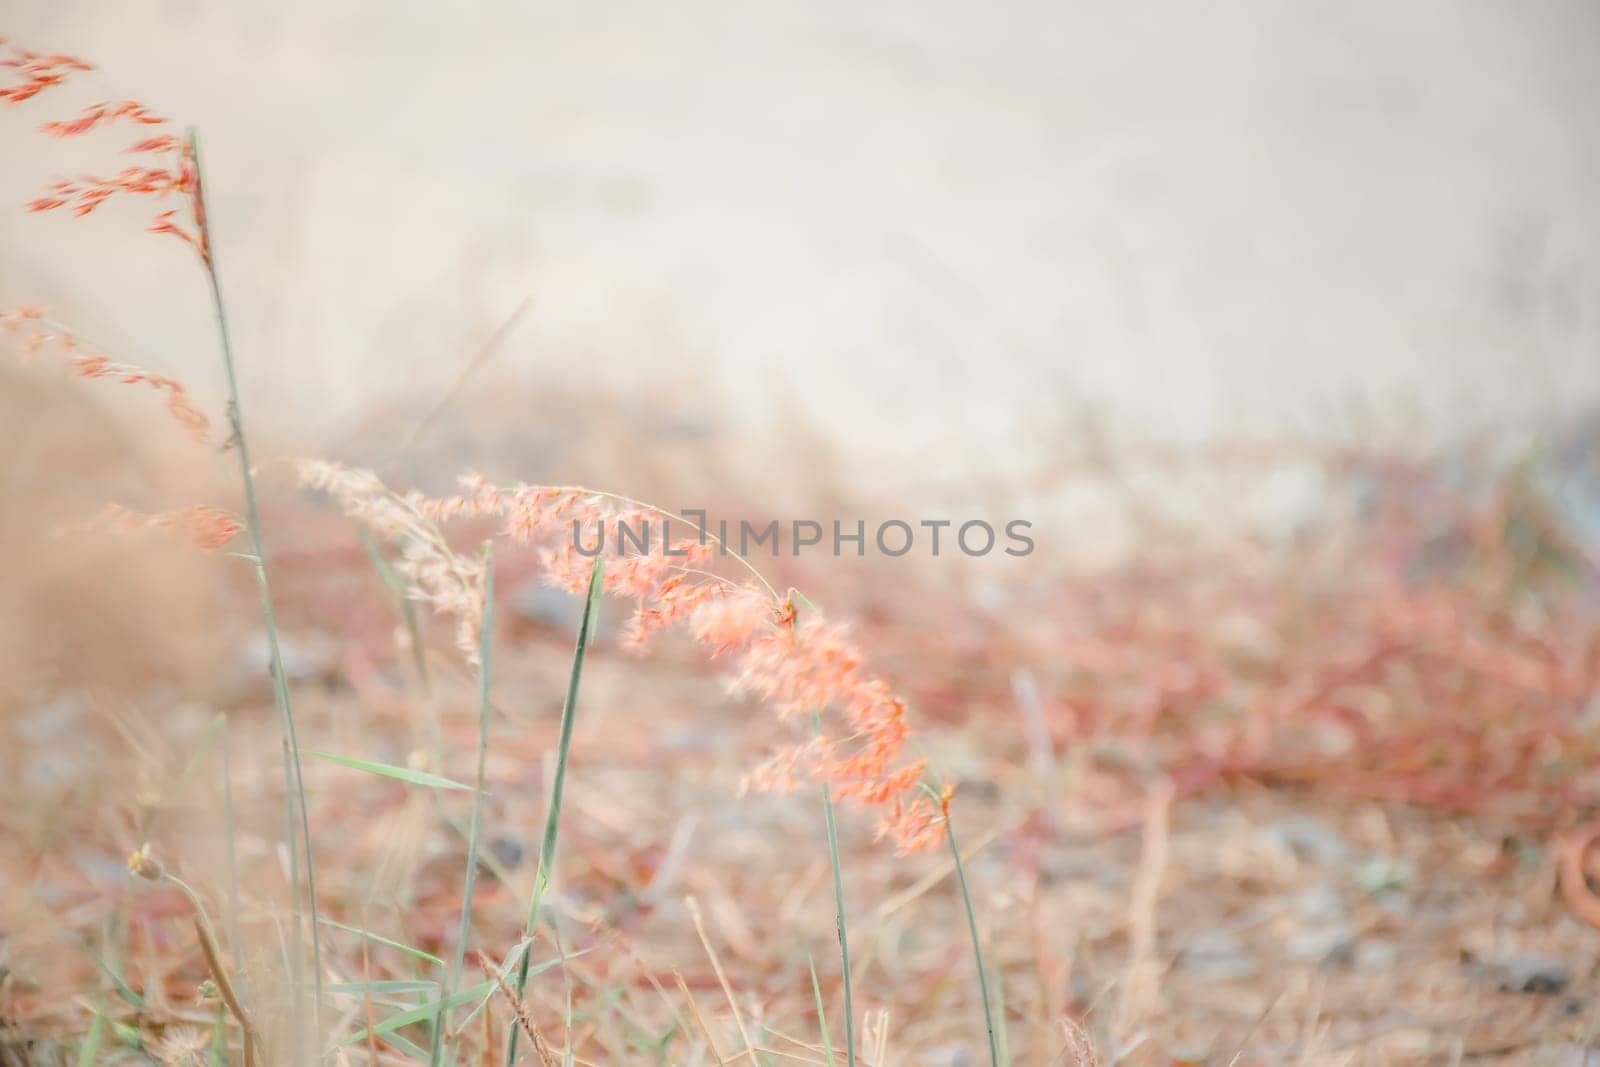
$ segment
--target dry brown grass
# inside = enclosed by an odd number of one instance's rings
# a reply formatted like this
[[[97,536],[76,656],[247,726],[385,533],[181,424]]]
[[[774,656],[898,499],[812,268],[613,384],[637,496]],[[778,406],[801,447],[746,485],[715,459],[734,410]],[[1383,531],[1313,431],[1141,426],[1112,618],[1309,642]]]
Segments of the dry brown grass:
[[[1263,571],[1269,549],[1244,545],[1227,571],[1214,555],[1074,579],[1009,590],[1007,611],[984,610],[901,567],[846,590],[815,574],[821,597],[870,621],[866,642],[914,692],[926,753],[954,784],[990,975],[1002,991],[1013,1062],[1170,1062],[1396,1062],[1565,1055],[1587,1036],[1596,940],[1561,901],[1555,836],[1586,817],[1581,688],[1595,625],[1571,599],[1584,581],[1565,572],[1519,577],[1514,615],[1493,610],[1484,575],[1522,574],[1485,530],[1511,527],[1504,489],[1483,512],[1455,511],[1471,549],[1399,603],[1452,603],[1459,626],[1424,643],[1399,641],[1363,570],[1393,558],[1393,524],[1332,525]],[[166,590],[213,602],[208,614],[156,625],[141,664],[7,693],[8,916],[4,1002],[12,1058],[68,1057],[98,1009],[154,1048],[164,1035],[214,1025],[216,1003],[195,1001],[208,969],[183,900],[126,881],[119,858],[142,839],[197,888],[224,931],[229,899],[214,711],[227,711],[242,891],[239,986],[260,1004],[282,995],[284,870],[279,859],[275,727],[249,658],[248,587],[211,557],[103,537],[37,540],[33,551],[60,561],[25,572],[45,584],[85,550],[118,558],[111,576],[162,557]],[[613,616],[590,662],[572,754],[553,927],[572,960],[531,983],[525,1011],[553,1057],[569,1044],[578,1062],[716,1062],[748,1044],[772,1062],[823,1062],[805,962],[814,953],[831,1012],[839,1009],[826,855],[818,817],[801,796],[735,800],[737,780],[775,735],[761,716],[744,715],[690,650],[670,645],[644,661],[618,650]],[[305,745],[403,764],[439,721],[447,777],[470,778],[476,731],[474,681],[442,626],[429,642],[425,690],[396,634],[397,617],[350,532],[283,488],[269,495],[287,644]],[[843,846],[863,1051],[883,1047],[889,1062],[979,1063],[984,1043],[962,913],[947,857],[892,858],[860,820],[844,819]],[[337,767],[312,765],[307,780],[324,913],[444,957],[452,950],[464,852],[465,802]],[[543,603],[505,613],[496,668],[486,827],[467,982],[482,981],[520,936],[570,646],[569,624]],[[11,626],[83,627],[144,592],[89,573],[68,592],[49,584]],[[411,978],[424,974],[406,954],[330,928],[324,936],[329,983]],[[1562,989],[1508,990],[1499,960],[1513,952],[1548,955],[1564,968]],[[456,1038],[462,1051],[495,1047],[514,1017],[498,996]],[[347,1036],[395,1009],[343,995],[329,1019]],[[181,698],[169,662],[187,663],[193,641],[215,649]],[[93,502],[26,480],[36,510],[87,507]],[[379,1039],[343,1048],[350,1062],[407,1060]],[[123,1001],[82,945],[90,945],[145,1002]],[[1022,665],[1034,676],[1036,710],[1021,711],[1012,674]],[[1262,716],[1205,714],[1238,690]],[[1314,957],[1325,911],[1343,924],[1325,959]],[[1230,938],[1221,963],[1205,938],[1221,930]],[[917,627],[936,604],[941,627]]]

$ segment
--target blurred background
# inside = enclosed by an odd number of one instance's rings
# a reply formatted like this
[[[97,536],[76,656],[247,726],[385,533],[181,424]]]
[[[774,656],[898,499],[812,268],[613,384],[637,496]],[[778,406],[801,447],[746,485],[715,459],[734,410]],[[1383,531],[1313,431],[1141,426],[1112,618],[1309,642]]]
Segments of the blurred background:
[[[150,204],[110,202],[83,221],[20,210],[52,177],[120,168],[124,130],[50,141],[37,124],[127,97],[200,130],[216,257],[228,298],[291,688],[307,747],[472,776],[478,688],[442,626],[414,631],[349,524],[294,487],[284,457],[327,456],[439,494],[466,468],[500,481],[579,482],[732,520],[1031,520],[1034,556],[774,559],[769,572],[851,623],[866,657],[908,702],[916,752],[954,793],[986,949],[1018,1063],[1065,1062],[1074,1026],[1112,1063],[1591,1062],[1600,1013],[1600,230],[1600,5],[1413,2],[614,4],[126,0],[117,4],[0,2],[0,31],[20,46],[90,58],[98,69],[1,116],[0,309],[37,304],[110,356],[180,377],[219,422],[225,394],[205,279],[187,250],[146,234]],[[110,501],[152,513],[196,503],[241,508],[234,455],[185,440],[148,392],[74,380],[53,353],[28,361],[0,334],[0,785],[0,1055],[76,1055],[108,969],[75,948],[96,943],[156,1005],[118,1005],[129,1047],[211,1021],[182,901],[130,883],[121,858],[146,839],[214,905],[242,866],[245,973],[272,1008],[285,890],[266,646],[249,574],[234,555],[84,525]],[[796,728],[726,694],[725,665],[681,641],[638,660],[616,647],[625,605],[603,610],[575,736],[555,923],[593,962],[572,968],[595,1031],[566,1036],[593,1062],[626,1062],[641,1033],[675,1064],[708,1051],[639,987],[682,970],[728,1049],[734,1032],[704,950],[722,945],[746,1008],[794,1034],[813,1032],[805,953],[815,951],[830,1006],[840,985],[818,812],[790,795],[733,801],[743,776]],[[839,825],[867,1020],[896,1020],[893,1063],[980,1064],[964,907],[941,854],[897,858],[848,807]],[[494,745],[474,948],[502,951],[520,932],[578,608],[543,582],[532,552],[497,557]],[[454,946],[464,849],[446,818],[463,804],[320,763],[306,772],[326,909],[444,955]],[[415,964],[329,943],[329,975],[411,977]],[[535,1011],[560,1020],[563,989],[545,986]]]
[[[773,424],[796,419],[827,439],[859,486],[909,493],[930,480],[1017,479],[1079,439],[1088,418],[1110,442],[1191,446],[1240,441],[1418,439],[1546,425],[1600,399],[1600,9],[1582,0],[1526,5],[1432,3],[1018,4],[617,5],[602,13],[537,3],[343,3],[211,4],[180,0],[133,0],[113,5],[13,3],[6,30],[32,47],[93,55],[102,71],[49,98],[51,116],[103,98],[135,97],[202,130],[218,243],[255,418],[287,439],[327,446],[382,406],[437,396],[523,301],[531,301],[494,356],[499,397],[531,424],[571,408],[571,391],[647,396],[670,429],[724,434],[757,469],[775,457]],[[214,396],[212,336],[203,290],[185,256],[143,240],[141,206],[113,205],[90,222],[0,213],[0,289],[7,302],[40,304],[126,358],[173,366]],[[51,175],[102,161],[104,144],[30,142],[36,110],[0,112],[8,153],[0,198],[22,203]]]

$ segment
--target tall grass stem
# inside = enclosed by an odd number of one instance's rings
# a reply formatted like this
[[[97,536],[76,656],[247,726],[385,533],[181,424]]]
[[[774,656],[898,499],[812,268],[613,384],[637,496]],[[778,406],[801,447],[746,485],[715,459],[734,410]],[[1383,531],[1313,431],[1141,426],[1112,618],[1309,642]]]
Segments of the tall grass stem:
[[[831,790],[827,783],[823,783],[821,789],[835,901],[835,928],[841,958],[847,1064],[855,1066],[855,1040],[852,981],[842,879],[842,866],[839,849],[836,818]],[[823,734],[820,712],[813,711],[813,725],[818,735]]]
[[[602,586],[604,555],[596,556],[590,577],[564,701],[553,781],[538,861],[538,868],[526,926],[526,934],[530,939],[536,930],[541,906],[550,882],[555,859],[558,827],[577,701],[585,656],[596,623]],[[525,992],[532,952],[531,945],[519,965],[515,989],[517,1000],[521,1000]],[[518,1029],[511,1027],[505,1063],[509,1067],[515,1062]]]
[[[1003,1062],[999,1047],[999,1042],[982,954],[980,936],[962,859],[949,814],[948,805],[945,804],[946,839],[950,849],[967,920],[977,972],[985,1022],[991,1067],[999,1067]],[[924,782],[923,787],[937,804],[943,802],[939,794]]]
[[[477,872],[479,844],[483,814],[486,767],[491,713],[490,690],[494,590],[492,549],[484,544],[483,607],[479,647],[480,682],[479,693],[479,737],[473,806],[471,816],[460,922],[454,955],[442,995],[442,1001],[453,995],[460,982],[467,942],[470,936],[473,899]],[[442,1008],[433,1028],[430,1062],[436,1067],[441,1059],[445,1013]]]
[[[252,467],[245,430],[226,310],[215,260],[215,245],[211,231],[212,215],[206,203],[198,137],[192,128],[186,136],[195,171],[195,198],[205,239],[202,257],[217,322],[228,395],[228,413],[232,435],[229,443],[239,458],[249,545],[260,595],[277,711],[283,740],[290,871],[293,893],[295,935],[291,940],[295,990],[292,1011],[297,1056],[304,1054],[302,1003],[304,992],[302,922],[308,912],[313,962],[313,1009],[319,1042],[321,1030],[322,975],[314,864],[299,748],[264,557]],[[303,907],[298,848],[303,841],[305,865],[305,899],[308,908]],[[299,838],[297,843],[296,818],[297,808]]]

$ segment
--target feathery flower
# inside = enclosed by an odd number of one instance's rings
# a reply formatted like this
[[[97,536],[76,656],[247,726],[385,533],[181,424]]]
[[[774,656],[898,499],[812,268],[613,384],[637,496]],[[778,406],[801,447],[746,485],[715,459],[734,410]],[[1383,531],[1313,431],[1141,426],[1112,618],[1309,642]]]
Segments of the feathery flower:
[[[205,442],[210,420],[193,402],[181,381],[131,364],[116,362],[104,355],[85,352],[81,341],[68,329],[46,318],[42,309],[37,307],[24,307],[0,314],[0,330],[15,333],[27,332],[23,340],[23,355],[29,357],[46,347],[53,348],[66,358],[78,376],[93,379],[112,379],[129,385],[144,385],[165,393],[167,410],[170,416],[187,430],[196,442]]]
[[[344,514],[361,522],[376,536],[396,546],[401,554],[393,567],[405,580],[411,597],[454,619],[457,623],[456,644],[470,662],[477,663],[479,630],[483,613],[484,562],[461,557],[452,550],[431,519],[412,501],[393,492],[373,473],[323,461],[306,460],[296,465],[303,486],[330,494],[338,502]]]
[[[143,105],[135,101],[124,101],[116,104],[100,103],[87,108],[76,119],[45,122],[39,127],[42,132],[57,137],[68,137],[82,135],[98,126],[122,120],[141,125],[163,125],[167,120],[154,115]]]
[[[759,697],[785,718],[817,711],[844,724],[837,736],[825,734],[776,753],[745,779],[746,788],[791,788],[801,777],[828,782],[834,793],[880,811],[880,833],[893,837],[901,853],[927,848],[942,840],[944,825],[937,806],[919,791],[923,761],[904,759],[908,735],[904,704],[884,681],[870,674],[847,629],[813,614],[798,615],[792,596],[779,594],[744,560],[756,579],[738,583],[703,569],[720,551],[715,538],[690,522],[641,502],[579,487],[521,485],[507,489],[468,475],[458,495],[434,499],[413,494],[404,498],[415,512],[440,522],[461,518],[497,518],[502,536],[534,552],[548,582],[575,592],[583,589],[592,560],[575,546],[592,545],[606,553],[605,593],[637,602],[624,640],[637,649],[659,630],[679,624],[711,658],[728,657],[734,668],[733,690]],[[663,535],[652,544],[647,534],[625,549],[619,528],[640,532],[650,525]],[[668,541],[671,520],[687,525],[694,536]]]
[[[69,207],[74,218],[89,215],[107,200],[120,194],[164,198],[175,193],[186,197],[191,228],[177,220],[178,208],[157,213],[148,232],[176,236],[194,249],[204,262],[209,263],[209,244],[201,203],[198,172],[190,146],[174,134],[158,134],[135,142],[123,150],[125,154],[170,156],[164,164],[128,167],[108,178],[87,176],[78,180],[58,179],[49,184],[43,194],[26,203],[28,212],[43,213]],[[17,84],[0,88],[0,103],[20,104],[61,81],[71,72],[93,68],[71,56],[43,56],[13,47],[11,58],[0,62],[0,66],[16,69],[25,80]],[[98,103],[83,110],[76,118],[45,122],[39,127],[45,134],[60,138],[82,136],[96,129],[121,122],[150,127],[166,126],[167,121],[136,100]]]
[[[78,181],[58,179],[47,186],[47,194],[27,203],[27,210],[31,212],[51,211],[71,204],[74,217],[82,217],[91,213],[107,200],[118,194],[163,197],[175,191],[187,192],[191,180],[181,167],[170,170],[163,167],[133,166],[107,178],[87,176]]]
[[[191,436],[198,442],[205,441],[209,420],[189,399],[186,389],[180,381],[130,364],[114,362],[101,354],[81,354],[72,357],[73,368],[81,376],[87,378],[112,378],[124,384],[143,384],[165,392],[167,396],[166,407],[172,417],[190,431]]]
[[[10,55],[0,61],[0,69],[13,69],[23,80],[12,85],[0,86],[0,103],[17,104],[30,99],[46,89],[59,85],[72,73],[93,70],[92,66],[74,57],[65,55],[43,55],[13,46],[8,46]],[[4,38],[0,38],[0,44],[5,44]]]
[[[181,142],[175,135],[163,134],[136,142],[123,150],[123,154],[160,153],[178,150],[181,146]]]
[[[209,551],[220,549],[232,541],[242,527],[238,518],[230,512],[206,505],[193,505],[170,512],[145,514],[110,503],[97,519],[87,525],[89,529],[104,526],[122,532],[132,532],[155,529],[175,534],[197,548]]]

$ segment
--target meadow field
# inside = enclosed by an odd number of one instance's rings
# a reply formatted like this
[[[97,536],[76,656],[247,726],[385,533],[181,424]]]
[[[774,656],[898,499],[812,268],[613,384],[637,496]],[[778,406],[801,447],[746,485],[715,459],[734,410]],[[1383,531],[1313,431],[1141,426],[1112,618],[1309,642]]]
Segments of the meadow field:
[[[1211,17],[1013,10],[1003,25],[957,10],[630,16],[625,28],[494,4],[438,27],[421,8],[287,4],[278,15],[150,1],[121,10],[22,11],[0,29],[0,428],[0,1064],[426,1064],[1206,1065],[1600,1063],[1600,272],[1591,11],[1550,5],[1546,22],[1485,10],[1377,15],[1261,3]]]

